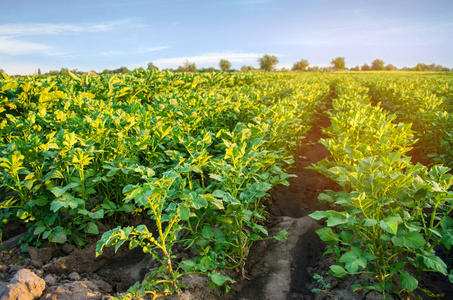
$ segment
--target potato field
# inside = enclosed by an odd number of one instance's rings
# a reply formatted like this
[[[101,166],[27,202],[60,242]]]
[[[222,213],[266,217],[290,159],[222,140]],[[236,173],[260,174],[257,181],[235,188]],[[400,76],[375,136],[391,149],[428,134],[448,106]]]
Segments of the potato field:
[[[325,280],[343,281],[347,278],[357,278],[347,289],[360,300],[369,295],[384,299],[430,299],[450,290],[434,291],[424,284],[424,274],[435,273],[452,282],[453,204],[453,76],[438,73],[432,74],[364,72],[318,73],[179,73],[137,70],[123,75],[78,76],[69,72],[69,76],[38,76],[12,78],[0,73],[0,236],[3,243],[20,233],[20,241],[10,246],[1,244],[2,266],[31,263],[41,278],[53,273],[65,279],[72,270],[68,267],[58,273],[45,265],[58,260],[67,249],[90,249],[93,263],[115,256],[114,252],[140,251],[153,263],[134,285],[122,286],[92,270],[87,272],[101,277],[111,288],[96,290],[97,299],[104,297],[127,299],[174,297],[202,299],[188,292],[186,277],[196,275],[206,279],[206,288],[216,290],[203,299],[241,299],[237,286],[250,278],[249,258],[259,246],[283,244],[291,239],[291,231],[276,226],[276,206],[282,205],[278,196],[296,185],[309,188],[311,184],[297,176],[297,170],[307,170],[332,183],[315,194],[320,203],[292,213],[316,221],[318,228],[312,239],[320,239],[327,267],[310,275],[310,283],[297,281],[291,286],[310,285],[314,289],[292,290],[274,299],[313,299],[304,297],[339,297]],[[323,159],[310,159],[304,151],[313,145],[329,153]],[[37,265],[32,253],[51,248],[52,257]],[[42,299],[51,299],[51,284],[47,282]],[[321,135],[312,141],[306,138],[317,128]],[[295,194],[290,199],[294,204],[304,200],[303,196]],[[14,274],[9,271],[0,281],[4,281]],[[303,166],[299,163],[304,156],[308,162]]]

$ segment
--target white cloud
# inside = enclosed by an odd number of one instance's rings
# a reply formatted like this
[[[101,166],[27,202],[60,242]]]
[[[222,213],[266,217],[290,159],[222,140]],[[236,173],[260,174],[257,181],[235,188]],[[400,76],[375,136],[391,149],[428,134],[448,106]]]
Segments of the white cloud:
[[[40,43],[26,41],[28,36],[49,35],[57,35],[75,33],[93,33],[113,30],[130,22],[127,20],[119,20],[102,23],[68,24],[36,23],[22,24],[6,24],[0,25],[0,54],[14,55],[31,54],[62,55],[62,53],[55,51],[53,47]],[[157,51],[156,48],[145,49],[144,53],[152,51]]]
[[[112,51],[102,52],[98,54],[92,54],[95,56],[109,56],[128,55],[132,55],[143,54],[160,51],[169,48],[169,46],[158,46],[160,47],[140,48],[129,51]]]
[[[97,24],[79,24],[75,25],[65,24],[40,23],[20,24],[8,24],[0,25],[0,35],[50,35],[66,33],[77,32],[93,33],[96,32],[112,30],[121,25],[123,25],[130,22],[127,20],[119,20],[115,21]]]
[[[15,55],[30,53],[43,53],[51,55],[56,53],[52,53],[52,48],[46,45],[38,43],[23,41],[16,39],[10,37],[0,36],[0,54]]]
[[[153,60],[154,64],[160,67],[174,67],[182,64],[186,60],[193,62],[198,65],[207,65],[209,64],[214,65],[218,65],[220,59],[225,59],[231,62],[252,62],[256,63],[257,59],[264,55],[261,53],[252,53],[230,52],[225,52],[221,53],[207,53],[197,56],[189,56],[168,58],[164,58]]]

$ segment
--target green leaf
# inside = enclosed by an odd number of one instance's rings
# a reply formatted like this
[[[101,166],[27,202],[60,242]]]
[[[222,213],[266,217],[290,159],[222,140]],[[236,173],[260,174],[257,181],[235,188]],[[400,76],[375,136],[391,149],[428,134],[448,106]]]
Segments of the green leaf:
[[[352,252],[347,252],[340,257],[339,261],[345,263],[345,267],[347,271],[351,274],[353,274],[357,272],[359,266],[363,268],[365,268],[367,263],[365,259],[357,254],[357,253],[350,251]]]
[[[422,234],[421,234],[417,232],[410,232],[406,234],[401,236],[394,236],[392,237],[392,241],[396,246],[401,247],[405,246],[409,248],[416,249],[420,248],[425,245],[425,240]]]
[[[370,227],[375,225],[379,222],[377,220],[373,219],[366,219],[363,225],[363,226]]]
[[[104,209],[100,209],[96,211],[89,214],[88,216],[93,219],[102,219],[104,216]]]
[[[99,230],[97,225],[93,222],[89,222],[85,228],[84,227],[84,231],[87,233],[94,234],[99,234]]]
[[[380,227],[385,231],[391,234],[395,235],[397,234],[398,226],[398,220],[395,218],[388,218],[385,220],[381,220],[380,223]]]
[[[285,230],[280,231],[277,235],[276,234],[273,238],[279,241],[286,241],[287,239],[288,232]]]
[[[427,189],[424,188],[422,189],[417,190],[416,194],[415,192],[414,199],[417,200],[421,200],[426,198],[427,194]]]
[[[449,229],[442,232],[442,241],[445,246],[448,249],[446,250],[450,250],[452,245],[453,245],[453,229]]]
[[[68,189],[73,188],[79,186],[79,184],[74,182],[62,187],[57,186],[50,189],[50,190],[55,196],[57,198],[61,197]]]
[[[38,235],[44,232],[47,228],[46,226],[38,226],[40,227],[36,227],[33,233],[34,235]]]
[[[184,221],[185,220],[189,219],[190,213],[190,212],[189,208],[185,207],[180,207],[179,210],[179,215],[180,219]]]
[[[185,260],[180,263],[180,267],[186,272],[191,272],[196,266],[196,262],[195,262],[191,260]]]
[[[318,229],[316,232],[319,236],[321,240],[325,243],[329,245],[334,245],[338,244],[339,240],[339,236],[333,232],[331,228],[327,227],[323,227],[325,228]]]
[[[316,220],[320,220],[320,219],[329,217],[331,215],[325,211],[316,211],[308,215],[312,218]]]
[[[39,195],[34,201],[35,204],[42,207],[48,204],[49,200],[48,202],[48,196],[44,195]]]
[[[81,79],[76,75],[69,71],[68,70],[68,75],[74,80],[80,82],[81,82]]]
[[[202,196],[197,196],[193,199],[193,203],[196,209],[198,209],[206,207],[208,203],[207,204],[206,195],[200,195]],[[212,195],[211,197],[213,198]]]
[[[214,232],[212,228],[208,226],[204,226],[202,230],[202,236],[206,239],[212,239],[214,236]]]
[[[351,241],[352,237],[351,233],[350,233],[346,231],[342,231],[340,234],[341,238],[343,241],[343,242],[348,243]]]
[[[351,284],[351,289],[353,292],[357,292],[363,289],[363,286],[360,284],[353,284],[352,286]]]
[[[331,267],[330,265],[330,270],[331,270],[333,275],[336,277],[341,278],[348,274],[348,273],[343,267],[336,265],[332,265]]]
[[[402,288],[408,290],[414,290],[416,289],[418,285],[418,281],[415,278],[405,271],[402,271],[399,275],[399,276],[401,283]]]
[[[447,268],[446,264],[442,261],[442,259],[434,255],[429,255],[417,254],[416,257],[418,261],[428,269],[431,270],[437,271],[445,275],[447,275]]]
[[[254,224],[252,228],[254,232],[260,232],[266,235],[267,237],[268,235],[268,231],[262,226],[258,224]]]
[[[211,178],[217,181],[222,182],[226,180],[221,176],[216,174],[211,173],[209,174],[210,178]]]
[[[227,284],[228,281],[232,283],[235,283],[235,281],[229,277],[216,272],[212,272],[214,273],[208,274],[208,275],[210,279],[210,283],[209,281],[211,287],[227,292],[231,289]]]
[[[67,236],[63,228],[59,226],[54,228],[53,228],[51,233],[50,233],[48,238],[50,242],[55,243],[63,243],[67,241]]]
[[[329,195],[325,193],[321,193],[320,195],[319,193],[318,200],[321,202],[333,203],[334,199]]]
[[[441,226],[443,230],[445,230],[453,228],[453,219],[450,217],[448,216],[444,218],[441,222]]]
[[[64,193],[60,198],[56,199],[51,202],[51,210],[55,212],[62,208],[66,208],[71,207],[69,208],[74,209],[76,208],[80,205],[84,203],[84,201],[83,200],[79,198],[75,198],[75,197],[68,193]]]
[[[207,194],[201,196],[205,199],[215,207],[219,209],[224,209],[223,202],[221,199],[215,198],[213,195]]]

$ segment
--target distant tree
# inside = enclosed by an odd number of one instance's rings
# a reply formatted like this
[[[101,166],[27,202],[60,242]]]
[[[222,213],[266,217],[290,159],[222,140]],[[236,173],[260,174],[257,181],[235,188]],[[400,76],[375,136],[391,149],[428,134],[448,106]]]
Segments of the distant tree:
[[[308,67],[307,71],[308,70],[310,72],[319,72],[320,70],[318,66],[311,66],[313,67]]]
[[[5,73],[3,69],[0,68],[0,74],[3,73]]]
[[[119,68],[112,71],[113,74],[125,74],[130,72],[130,71],[127,67],[123,66]]]
[[[358,65],[350,69],[350,71],[359,71],[360,69],[360,68]]]
[[[277,57],[275,56],[267,55],[267,54],[262,57],[258,59],[259,64],[261,69],[265,71],[271,71],[276,68],[275,67],[279,61]]]
[[[222,59],[221,59],[219,63],[220,70],[224,72],[226,72],[230,70],[231,68],[231,64],[228,60]]]
[[[371,67],[367,64],[363,64],[365,65],[361,66],[361,71],[367,71],[371,70]]]
[[[419,63],[411,70],[416,71],[430,71],[430,66],[426,64],[422,63]]]
[[[372,63],[372,70],[379,71],[379,70],[383,70],[385,69],[384,65],[384,61],[380,59],[375,59]]]
[[[102,72],[103,75],[109,75],[110,74],[110,70],[106,69],[105,68]]]
[[[343,57],[338,57],[334,59],[332,59],[331,64],[335,71],[340,71],[344,69],[345,69],[346,64],[345,62],[345,58]]]
[[[193,64],[190,64],[188,68],[189,72],[197,72],[197,69],[195,63],[191,63]]]
[[[247,66],[245,65],[241,67],[241,72],[247,72],[255,70],[255,68],[251,66]]]
[[[442,71],[447,72],[451,70],[447,67],[443,67]],[[452,69],[452,71],[453,71],[453,70]]]
[[[443,66],[439,65],[437,65],[435,69],[436,72],[442,72],[443,68]]]
[[[60,75],[64,76],[69,74],[69,72],[68,68],[61,68],[59,74]]]
[[[119,68],[119,73],[124,74],[129,73],[130,71],[127,67],[123,66]]]
[[[306,71],[309,65],[309,62],[307,60],[303,59],[302,60],[294,63],[292,69],[294,71]]]
[[[391,71],[395,69],[395,66],[391,64],[387,64],[389,65],[385,66],[385,70]]]
[[[197,70],[195,63],[193,63],[186,59],[183,63],[183,65],[178,67],[178,69],[176,69],[176,72],[196,72]]]
[[[158,70],[160,69],[151,62],[149,62],[147,66],[147,69],[150,70]]]
[[[59,74],[61,72],[57,70],[51,70],[47,73],[51,76],[55,76]]]
[[[212,73],[218,71],[213,67],[210,67],[206,68],[202,68],[197,70],[198,72],[203,73]]]
[[[37,75],[40,76],[41,76],[41,70],[42,69],[38,68]],[[0,70],[0,74],[1,72],[3,70]]]

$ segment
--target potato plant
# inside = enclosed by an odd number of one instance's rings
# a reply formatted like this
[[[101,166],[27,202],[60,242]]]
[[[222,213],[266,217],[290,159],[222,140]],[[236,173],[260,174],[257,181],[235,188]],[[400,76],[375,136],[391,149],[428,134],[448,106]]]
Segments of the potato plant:
[[[319,196],[320,201],[338,205],[342,211],[319,211],[309,215],[316,219],[326,219],[327,226],[317,231],[321,239],[326,243],[337,247],[329,249],[327,253],[335,253],[336,263],[330,267],[330,272],[337,277],[365,273],[371,274],[375,281],[365,282],[353,286],[352,290],[373,289],[381,292],[385,299],[390,292],[403,296],[403,292],[410,292],[418,288],[419,275],[423,271],[438,272],[447,276],[453,281],[453,273],[449,272],[445,263],[436,255],[435,248],[438,244],[450,249],[453,244],[451,237],[453,230],[451,215],[453,208],[453,193],[451,189],[453,178],[448,168],[441,166],[435,166],[430,169],[419,164],[413,165],[405,154],[415,142],[409,125],[394,122],[396,116],[387,114],[378,106],[372,106],[366,89],[356,82],[346,79],[335,84],[336,97],[333,101],[333,109],[328,112],[333,123],[326,131],[330,137],[321,141],[331,153],[331,156],[312,167],[338,182],[343,190],[339,192],[327,191]],[[416,268],[416,274],[408,271],[408,262]]]
[[[39,245],[45,240],[52,243],[72,242],[83,247],[89,235],[99,234],[105,224],[115,228],[104,233],[96,249],[100,255],[105,247],[127,245],[132,248],[138,246],[161,262],[161,267],[131,289],[136,293],[153,292],[155,296],[177,290],[179,276],[188,272],[197,272],[209,275],[213,286],[227,291],[230,279],[218,272],[223,268],[243,270],[251,244],[255,241],[270,238],[264,224],[266,212],[262,199],[273,186],[287,183],[286,168],[291,167],[294,150],[316,116],[316,112],[324,106],[329,92],[328,81],[318,76],[305,77],[277,74],[173,74],[169,72],[136,71],[126,75],[78,76],[71,73],[67,76],[10,78],[4,75],[0,81],[0,180],[1,213],[4,220],[26,223],[30,234],[23,243]],[[185,248],[192,248],[199,255],[183,262],[175,261],[171,251],[175,243],[182,243]],[[157,226],[157,232],[143,226],[129,227],[126,222],[139,213],[146,214]],[[285,232],[274,237],[283,241]]]

